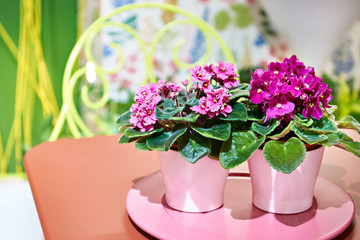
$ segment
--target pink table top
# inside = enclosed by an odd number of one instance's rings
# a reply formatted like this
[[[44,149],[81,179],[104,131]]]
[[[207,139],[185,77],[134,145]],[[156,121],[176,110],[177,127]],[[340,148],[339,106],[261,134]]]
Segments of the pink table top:
[[[124,145],[118,145],[118,136],[98,136],[93,138],[71,139],[63,139],[52,143],[48,142],[36,146],[27,153],[24,159],[25,168],[28,174],[39,216],[46,239],[146,239],[152,237],[131,222],[126,209],[126,198],[133,189],[134,185],[159,170],[159,164],[156,152],[148,152],[136,151],[132,144]],[[320,176],[331,181],[347,191],[355,203],[355,217],[350,225],[337,239],[360,239],[360,222],[356,220],[360,215],[360,159],[351,154],[336,148],[326,148],[323,161],[320,171]],[[232,171],[239,172],[247,172],[247,164],[243,164]],[[349,134],[359,141],[360,139],[353,131]],[[287,221],[283,219],[278,221]]]

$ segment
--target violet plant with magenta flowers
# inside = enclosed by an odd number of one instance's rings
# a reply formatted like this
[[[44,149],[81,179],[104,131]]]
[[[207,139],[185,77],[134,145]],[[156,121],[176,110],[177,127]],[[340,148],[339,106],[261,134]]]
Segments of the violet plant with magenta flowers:
[[[360,158],[360,144],[338,129],[345,128],[354,128],[360,135],[360,124],[354,117],[347,116],[336,122],[333,113],[337,107],[329,105],[332,90],[316,75],[313,67],[306,67],[295,55],[289,58],[285,58],[283,62],[273,62],[268,65],[268,70],[257,69],[251,73],[250,90],[249,98],[239,99],[248,110],[247,127],[240,127],[241,131],[233,133],[232,142],[226,143],[230,146],[228,151],[223,150],[221,154],[239,155],[251,155],[257,148],[262,148],[264,157],[271,167],[278,171],[285,173],[290,173],[298,167],[305,157],[306,151],[321,145],[329,147],[336,146],[351,152]],[[228,162],[224,167],[231,168],[246,160],[243,156]],[[246,139],[248,137],[254,138],[262,144],[252,143]]]

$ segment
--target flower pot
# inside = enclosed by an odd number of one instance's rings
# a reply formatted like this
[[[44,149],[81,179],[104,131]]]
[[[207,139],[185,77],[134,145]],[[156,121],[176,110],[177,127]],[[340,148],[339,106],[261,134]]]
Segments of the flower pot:
[[[312,206],[313,200],[313,192],[318,175],[324,151],[324,146],[306,152],[304,161],[300,165],[299,167],[289,174],[278,172],[269,165],[264,158],[261,150],[257,150],[249,159],[248,162],[252,186],[253,204],[258,208],[268,212],[283,214],[290,214],[302,212],[307,210]]]
[[[205,212],[217,209],[223,205],[224,193],[225,184],[228,176],[229,170],[223,169],[218,160],[214,160],[208,157],[201,158],[194,164],[188,162],[178,153],[180,152],[170,150],[166,152],[159,152],[160,162],[165,188],[165,198],[166,202],[170,207],[180,211],[189,212]]]

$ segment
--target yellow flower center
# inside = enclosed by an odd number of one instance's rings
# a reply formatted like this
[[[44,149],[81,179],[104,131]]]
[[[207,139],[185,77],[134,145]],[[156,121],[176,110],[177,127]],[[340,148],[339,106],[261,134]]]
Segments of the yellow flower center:
[[[299,90],[299,87],[296,87],[293,89],[298,90]]]
[[[278,71],[276,70],[272,73],[277,74],[278,74]]]
[[[260,93],[263,91],[260,89],[258,89],[257,92]]]
[[[276,106],[276,107],[280,109],[282,106],[279,102]]]
[[[200,71],[197,71],[196,74],[197,76],[201,77],[201,75]]]
[[[204,109],[206,108],[205,105],[202,105],[201,108]]]
[[[215,103],[218,101],[215,99],[212,101]]]
[[[314,107],[314,105],[315,104],[311,103],[309,105],[310,108]]]
[[[305,83],[306,84],[304,84],[306,88],[309,88],[309,85]]]
[[[269,84],[267,82],[263,82],[265,83],[263,84],[267,86]]]
[[[148,112],[148,114],[149,116],[152,112],[150,109]]]

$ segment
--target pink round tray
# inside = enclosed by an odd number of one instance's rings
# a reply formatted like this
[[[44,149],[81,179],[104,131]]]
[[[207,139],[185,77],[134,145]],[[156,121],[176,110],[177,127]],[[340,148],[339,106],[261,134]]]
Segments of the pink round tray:
[[[343,232],[350,224],[354,216],[354,204],[347,192],[337,185],[328,180],[319,177],[316,184],[314,195],[315,196],[313,206],[308,210],[302,213],[289,215],[284,215],[268,213],[258,209],[252,205],[252,194],[250,178],[245,175],[230,176],[226,185],[224,206],[211,212],[203,213],[187,213],[174,210],[167,206],[163,198],[164,190],[161,173],[156,172],[139,180],[128,193],[126,205],[129,216],[144,231],[157,238],[164,239],[261,239],[331,239]]]

